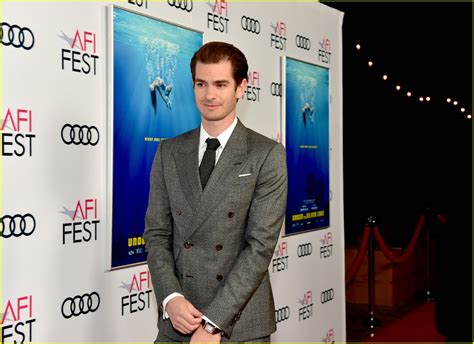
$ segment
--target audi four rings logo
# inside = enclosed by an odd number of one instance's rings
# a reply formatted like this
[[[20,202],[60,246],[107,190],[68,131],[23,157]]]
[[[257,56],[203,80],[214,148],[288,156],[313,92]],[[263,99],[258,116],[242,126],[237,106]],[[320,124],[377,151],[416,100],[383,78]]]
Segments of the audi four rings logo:
[[[290,315],[290,308],[287,306],[279,309],[275,310],[275,319],[276,323],[282,322],[283,321],[289,319]]]
[[[258,35],[260,33],[261,29],[260,22],[257,20],[246,16],[242,16],[241,21],[241,25],[243,30],[253,33],[254,33]]]
[[[175,7],[184,11],[191,12],[193,8],[193,0],[168,0],[168,4],[171,6]]]
[[[36,227],[36,222],[34,216],[28,213],[24,215],[18,214],[12,216],[8,215],[1,217],[1,237],[5,238],[14,237],[26,236],[30,236],[34,231]]]
[[[82,144],[95,146],[99,141],[100,136],[98,130],[95,126],[77,125],[65,124],[62,128],[61,133],[61,137],[64,143],[68,145],[73,144],[78,145]]]
[[[310,50],[311,46],[311,42],[309,38],[299,35],[297,35],[295,40],[296,44],[297,47],[302,49],[309,50]]]
[[[93,292],[89,294],[78,295],[73,297],[69,297],[64,300],[62,304],[61,311],[64,318],[68,319],[74,316],[78,316],[82,314],[86,314],[90,312],[95,312],[99,308],[100,302],[100,297],[97,292]]]
[[[7,46],[12,46],[16,48],[24,48],[25,50],[29,50],[33,48],[35,41],[33,33],[28,27],[21,27],[17,25],[11,25],[5,22],[1,22],[0,30],[1,44]]]
[[[320,299],[322,304],[323,304],[330,301],[334,299],[334,289],[333,288],[326,290],[322,292],[321,291]]]
[[[298,257],[303,257],[308,256],[312,254],[312,244],[310,243],[304,243],[306,244],[302,244],[297,247],[297,253]]]
[[[278,83],[272,82],[270,88],[270,89],[272,96],[276,96],[281,97],[282,95],[282,87],[281,83]]]

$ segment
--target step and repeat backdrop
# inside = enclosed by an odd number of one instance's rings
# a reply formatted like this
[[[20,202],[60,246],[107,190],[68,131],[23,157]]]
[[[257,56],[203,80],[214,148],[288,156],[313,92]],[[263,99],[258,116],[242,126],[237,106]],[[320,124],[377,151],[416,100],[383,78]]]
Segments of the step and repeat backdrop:
[[[22,342],[151,341],[156,338],[157,307],[147,265],[142,235],[151,161],[160,141],[199,125],[199,115],[194,106],[189,60],[196,49],[204,43],[217,40],[234,44],[246,54],[249,65],[249,85],[238,105],[238,116],[245,125],[287,146],[290,182],[290,194],[286,220],[269,268],[275,296],[277,332],[271,336],[273,341],[345,341],[345,315],[342,156],[342,13],[319,3],[245,2],[178,0],[157,1],[129,0],[116,2],[1,2],[1,55],[2,93],[1,97],[2,175],[1,229],[2,283],[1,325],[3,342]]]

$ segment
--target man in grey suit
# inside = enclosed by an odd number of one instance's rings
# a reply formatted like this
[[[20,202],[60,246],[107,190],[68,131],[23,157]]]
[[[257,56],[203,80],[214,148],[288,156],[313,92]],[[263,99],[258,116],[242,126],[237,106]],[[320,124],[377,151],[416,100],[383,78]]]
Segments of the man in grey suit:
[[[232,45],[221,42],[210,42],[201,47],[193,56],[191,66],[196,104],[202,116],[201,126],[178,137],[160,142],[154,161],[150,178],[150,193],[144,234],[148,256],[148,263],[159,311],[157,342],[184,341],[198,342],[243,341],[269,341],[269,337],[276,329],[273,297],[269,278],[268,267],[278,239],[285,212],[287,193],[286,155],[283,146],[245,127],[236,117],[236,104],[246,90],[248,67],[246,59],[242,52]]]

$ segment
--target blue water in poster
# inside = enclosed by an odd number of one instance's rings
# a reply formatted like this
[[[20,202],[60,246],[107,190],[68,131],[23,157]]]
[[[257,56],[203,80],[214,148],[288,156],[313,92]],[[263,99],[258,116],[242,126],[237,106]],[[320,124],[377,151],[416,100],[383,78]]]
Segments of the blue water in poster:
[[[146,258],[143,239],[144,219],[148,202],[149,178],[152,162],[159,143],[162,139],[173,137],[200,125],[200,116],[195,106],[191,75],[189,64],[194,52],[202,46],[202,34],[114,7],[113,18],[113,57],[114,61],[113,104],[114,108],[113,121],[113,157],[112,268],[144,262]]]
[[[286,57],[286,141],[288,176],[288,203],[286,212],[285,235],[295,234],[301,232],[329,227],[329,106],[329,70],[325,68],[292,59]]]

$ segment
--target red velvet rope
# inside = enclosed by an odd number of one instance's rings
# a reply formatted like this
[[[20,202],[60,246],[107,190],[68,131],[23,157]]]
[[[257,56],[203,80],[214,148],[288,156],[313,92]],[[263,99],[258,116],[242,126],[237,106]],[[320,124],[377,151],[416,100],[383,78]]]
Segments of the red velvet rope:
[[[376,239],[379,244],[382,251],[387,258],[391,261],[395,263],[400,263],[405,261],[413,252],[418,239],[425,222],[425,216],[421,215],[419,218],[415,228],[414,234],[413,235],[408,246],[405,251],[402,255],[397,255],[393,253],[385,243],[383,239],[380,234],[379,230],[377,226],[374,229],[374,235]]]
[[[367,223],[362,234],[362,239],[356,256],[346,274],[345,280],[346,286],[350,283],[355,276],[359,270],[364,260],[367,250],[367,246],[370,233],[370,228]]]
[[[378,226],[374,227],[374,235],[382,251],[387,258],[388,259],[393,262],[398,263],[404,262],[412,253],[420,235],[426,219],[425,215],[420,215],[417,222],[414,233],[406,250],[402,255],[395,255],[385,243],[379,231]],[[356,256],[350,267],[346,273],[345,280],[347,286],[350,283],[359,270],[364,260],[367,250],[367,246],[370,233],[370,228],[368,224],[366,224],[362,236],[361,242]],[[436,219],[443,225],[447,223],[447,218],[442,214],[437,214]]]

